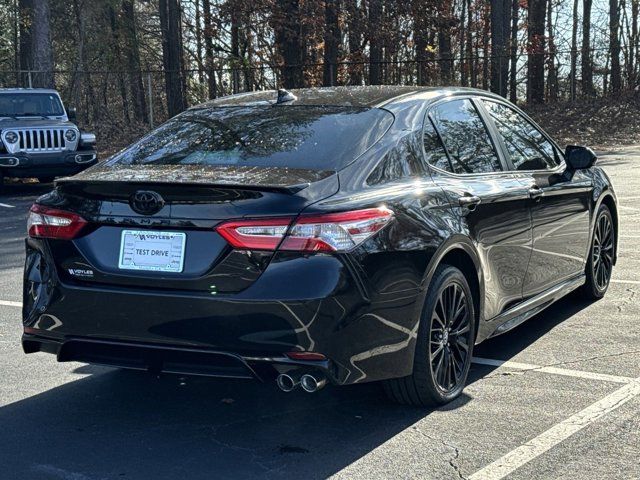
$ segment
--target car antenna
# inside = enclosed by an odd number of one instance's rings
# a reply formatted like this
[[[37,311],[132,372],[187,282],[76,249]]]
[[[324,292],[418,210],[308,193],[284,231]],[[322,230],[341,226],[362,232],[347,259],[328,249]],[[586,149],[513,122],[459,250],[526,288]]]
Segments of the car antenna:
[[[297,97],[286,89],[278,89],[277,96],[277,102],[275,103],[279,104],[293,101],[297,100]]]

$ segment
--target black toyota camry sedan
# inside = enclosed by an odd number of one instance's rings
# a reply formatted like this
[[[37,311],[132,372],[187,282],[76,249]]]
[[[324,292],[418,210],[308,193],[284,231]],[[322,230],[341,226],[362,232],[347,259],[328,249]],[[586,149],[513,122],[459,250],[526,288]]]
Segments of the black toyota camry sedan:
[[[359,87],[250,93],[218,99],[185,111],[121,152],[77,176],[59,180],[52,192],[38,199],[29,214],[24,281],[23,349],[56,354],[59,361],[80,361],[148,371],[276,381],[281,390],[315,391],[329,383],[336,385],[381,381],[392,399],[413,405],[436,405],[452,400],[463,391],[475,344],[512,329],[576,288],[593,300],[605,295],[616,259],[618,219],[614,190],[591,150],[571,145],[564,151],[521,110],[497,96],[478,90],[451,88]]]

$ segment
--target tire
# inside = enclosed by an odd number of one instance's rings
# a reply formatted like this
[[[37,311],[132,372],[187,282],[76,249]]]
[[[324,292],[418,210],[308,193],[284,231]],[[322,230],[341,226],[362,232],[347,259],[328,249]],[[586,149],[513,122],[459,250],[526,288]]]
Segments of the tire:
[[[585,270],[586,278],[586,282],[582,288],[585,298],[592,300],[597,300],[603,297],[608,289],[611,277],[613,266],[613,260],[615,256],[615,237],[616,233],[611,213],[609,209],[606,205],[600,205],[594,224],[594,229],[587,262]]]
[[[55,177],[51,176],[47,176],[49,177],[38,177],[38,179],[39,183],[48,184],[48,183],[52,183],[55,179]]]
[[[476,315],[473,298],[467,279],[459,269],[449,265],[440,265],[436,270],[431,281],[421,316],[414,359],[413,373],[407,377],[385,380],[383,384],[386,393],[394,402],[421,407],[434,407],[448,403],[458,397],[463,391],[470,367],[475,339],[475,323]],[[458,304],[449,310],[459,312],[458,316],[448,314],[443,305]],[[452,370],[444,369],[448,358],[453,359]],[[458,331],[459,335],[454,336],[451,331]]]

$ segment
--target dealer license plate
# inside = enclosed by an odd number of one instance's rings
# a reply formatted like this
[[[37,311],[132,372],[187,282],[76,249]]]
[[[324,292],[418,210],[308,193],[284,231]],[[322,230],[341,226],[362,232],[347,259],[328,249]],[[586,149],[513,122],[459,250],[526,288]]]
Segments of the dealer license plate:
[[[119,260],[119,269],[178,273],[183,271],[186,234],[179,232],[145,231],[135,230],[124,230],[122,233]]]

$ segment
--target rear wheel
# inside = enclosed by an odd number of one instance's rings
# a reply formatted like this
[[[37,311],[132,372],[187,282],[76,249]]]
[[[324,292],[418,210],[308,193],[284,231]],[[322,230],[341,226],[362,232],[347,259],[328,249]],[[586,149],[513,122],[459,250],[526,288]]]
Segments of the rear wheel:
[[[49,176],[45,177],[38,177],[38,179],[39,183],[48,184],[48,183],[52,183],[55,179],[55,177],[53,176]]]
[[[431,282],[423,310],[417,341],[413,372],[410,376],[384,381],[385,390],[391,399],[400,403],[418,406],[437,406],[451,401],[461,394],[465,385],[470,366],[475,338],[475,312],[472,294],[464,274],[457,268],[447,265],[441,265],[437,269]]]
[[[601,205],[598,211],[594,227],[592,238],[592,242],[586,268],[586,282],[583,288],[583,291],[586,297],[594,300],[602,298],[608,289],[611,277],[615,252],[615,235],[614,226],[611,213],[609,209],[606,205]]]

